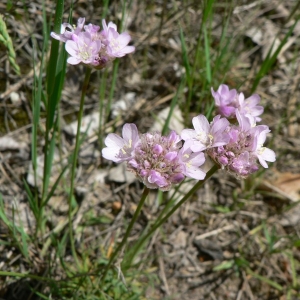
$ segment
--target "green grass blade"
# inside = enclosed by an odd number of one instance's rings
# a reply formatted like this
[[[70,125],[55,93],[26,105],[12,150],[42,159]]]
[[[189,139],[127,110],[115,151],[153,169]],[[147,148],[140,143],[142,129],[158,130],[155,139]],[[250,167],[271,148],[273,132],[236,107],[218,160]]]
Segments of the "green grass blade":
[[[191,77],[191,67],[189,61],[188,53],[186,45],[183,31],[181,27],[180,28],[180,39],[181,43],[182,55],[183,63],[185,68],[187,83],[190,88],[192,78]]]
[[[44,195],[43,200],[48,190],[50,179],[52,166],[55,148],[55,144],[56,138],[54,133],[53,133],[51,138],[48,151],[45,155],[44,173],[43,182],[43,187]]]
[[[111,87],[109,95],[109,100],[107,104],[106,111],[106,121],[109,115],[110,114],[112,101],[114,94],[117,78],[118,73],[119,59],[116,59],[113,64],[113,73],[112,78]]]
[[[54,122],[55,112],[60,99],[63,86],[65,78],[66,64],[66,60],[67,54],[64,47],[64,44],[63,44],[59,53],[58,58],[56,62],[57,63],[55,80],[53,88],[53,90],[50,95],[48,99],[47,114],[47,127],[49,130],[52,129]]]
[[[20,235],[21,233],[22,246],[22,250],[23,254],[28,261],[29,258],[28,244],[27,241],[28,237],[23,228],[23,226],[20,226],[19,229]]]
[[[43,7],[43,38],[44,36],[43,42],[43,46],[41,56],[41,61],[38,79],[35,73],[34,76],[34,80],[38,88],[34,90],[33,99],[33,108],[32,106],[33,113],[32,136],[32,146],[31,144],[32,161],[34,177],[35,186],[37,186],[37,155],[38,137],[38,133],[40,118],[40,110],[42,98],[43,88],[43,79],[44,59],[48,43],[48,34],[46,17],[44,4]],[[35,61],[33,58],[34,67],[34,71],[36,70],[35,65]]]
[[[105,117],[104,114],[104,103],[106,87],[106,84],[108,72],[107,69],[105,69],[102,74],[100,79],[100,71],[98,71],[98,79],[100,80],[99,93],[99,121],[98,136],[99,148],[102,149],[103,147],[103,130],[102,126],[104,122]]]
[[[42,204],[43,206],[47,205],[48,202],[53,195],[56,190],[57,187],[61,179],[68,167],[68,165],[66,165],[61,172],[59,176],[56,180],[47,196],[47,197],[43,203]]]
[[[173,112],[176,105],[177,104],[179,95],[181,95],[183,89],[185,85],[185,78],[183,77],[175,95],[172,100],[170,105],[170,109],[162,130],[162,134],[165,136],[168,130],[169,125],[172,115]]]
[[[11,231],[12,229],[12,225],[8,218],[7,217],[5,213],[4,203],[3,198],[1,192],[0,194],[0,218],[6,225]]]
[[[250,91],[254,92],[258,85],[261,79],[269,72],[276,60],[279,53],[288,40],[289,36],[292,34],[294,29],[298,22],[298,20],[295,21],[295,22],[288,31],[278,47],[275,51],[273,55],[271,55],[273,49],[273,45],[270,49],[266,58],[262,64],[259,71],[257,73],[253,83],[252,90]]]
[[[183,63],[185,70],[185,76],[188,88],[188,96],[187,101],[182,109],[184,114],[184,123],[187,124],[189,123],[189,115],[193,90],[193,78],[191,72],[191,67],[189,62],[189,58],[187,49],[183,32],[182,28],[180,26],[180,39],[181,43],[182,57]]]
[[[211,84],[211,68],[210,51],[210,45],[208,36],[207,31],[205,25],[203,29],[204,35],[205,54],[206,68],[206,78],[209,84]]]
[[[257,279],[261,280],[263,282],[268,284],[278,290],[281,291],[283,290],[283,287],[276,282],[271,280],[270,279],[260,275],[252,271],[251,269],[247,268],[246,270],[248,274]]]
[[[59,41],[54,39],[53,39],[51,44],[51,48],[49,61],[47,73],[47,92],[48,96],[50,96],[54,90],[55,79],[56,75],[56,71],[57,59],[59,51]],[[57,0],[56,10],[54,24],[53,31],[58,33],[59,32],[60,32],[62,21],[64,6],[64,0]]]
[[[213,8],[212,10],[213,6],[215,0],[206,0],[204,1],[203,18],[203,22],[205,23],[208,19],[209,18],[212,16]]]
[[[30,188],[25,180],[23,180],[24,187],[27,194],[27,196],[30,208],[32,211],[36,219],[37,220],[39,213],[38,203],[37,203],[36,199],[33,195],[30,189]]]

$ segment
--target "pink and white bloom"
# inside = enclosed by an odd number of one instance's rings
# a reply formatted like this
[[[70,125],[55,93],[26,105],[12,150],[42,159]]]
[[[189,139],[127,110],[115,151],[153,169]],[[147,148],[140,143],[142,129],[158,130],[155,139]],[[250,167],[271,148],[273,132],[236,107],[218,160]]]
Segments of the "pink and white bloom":
[[[275,162],[275,152],[263,146],[266,139],[266,134],[270,131],[267,125],[260,125],[256,126],[246,115],[242,114],[237,110],[236,114],[239,125],[230,125],[228,132],[230,138],[229,142],[225,145],[218,147],[208,149],[207,154],[225,169],[231,173],[236,175],[237,177],[244,178],[260,169],[256,161],[258,160],[263,167],[268,168],[266,161]]]
[[[81,62],[88,65],[94,65],[94,66],[99,64],[99,52],[101,48],[101,40],[93,41],[90,34],[87,32],[81,32],[78,36],[73,34],[72,40],[68,40],[66,43],[66,51],[71,55],[68,59],[67,62],[73,65],[79,64]]]
[[[259,128],[260,126],[256,126],[260,129],[258,131],[255,138],[256,140],[256,146],[253,152],[257,157],[260,163],[264,168],[268,168],[266,161],[270,162],[274,162],[276,160],[276,156],[274,151],[270,149],[263,146],[265,142],[267,135],[268,131],[269,133],[271,131],[267,128]]]
[[[118,163],[132,159],[134,155],[135,148],[140,141],[138,132],[137,128],[135,124],[125,124],[123,127],[122,134],[123,138],[113,133],[110,134],[106,137],[105,142],[106,148],[102,149],[102,154],[105,159],[111,160]]]
[[[256,123],[256,121],[261,121],[261,118],[257,116],[259,116],[263,113],[264,109],[263,107],[258,105],[258,104],[260,101],[260,97],[258,94],[254,94],[249,97],[246,100],[243,93],[240,93],[238,97],[238,102],[239,104],[238,109],[241,114],[245,114],[247,117],[254,118]]]
[[[134,173],[139,180],[145,184],[148,188],[155,189],[159,188],[164,191],[168,191],[174,185],[179,183],[184,180],[185,176],[200,180],[204,179],[206,173],[199,168],[204,162],[205,158],[203,153],[193,153],[190,147],[190,142],[185,143],[183,147],[181,138],[175,131],[171,131],[169,135],[163,136],[159,132],[141,134],[139,138],[135,124],[125,124],[123,128],[123,138],[113,134],[109,134],[105,141],[107,147],[102,150],[103,157],[118,163],[123,161],[127,161],[128,170]]]
[[[218,113],[222,116],[229,118],[235,118],[235,111],[237,107],[237,98],[238,94],[236,89],[234,89],[230,90],[228,86],[224,84],[221,84],[216,92],[211,87],[211,92],[215,100],[215,104],[217,108]]]
[[[106,42],[107,41],[106,47],[107,53],[110,57],[122,57],[126,55],[135,51],[135,47],[133,46],[128,46],[129,43],[131,39],[130,35],[126,32],[119,34],[115,29],[111,28],[109,28],[107,34]]]
[[[65,42],[72,39],[73,35],[78,36],[80,32],[82,32],[83,26],[84,28],[85,18],[79,18],[77,24],[77,26],[72,26],[71,24],[67,23],[63,23],[61,26],[61,33],[59,34],[54,33],[56,32],[51,32],[51,37],[55,39],[60,41]]]
[[[105,67],[117,57],[122,57],[130,53],[134,52],[135,48],[134,46],[127,46],[131,39],[130,35],[126,32],[122,33],[118,33],[116,24],[109,22],[107,26],[106,20],[102,20],[103,30],[100,32],[100,26],[92,24],[84,25],[85,21],[85,18],[78,18],[77,28],[68,23],[63,23],[61,29],[60,35],[53,32],[50,33],[53,38],[66,43],[66,51],[72,56],[68,58],[68,63],[75,65],[81,63],[97,69],[101,69]]]
[[[99,33],[100,27],[101,26],[95,25],[90,23],[90,24],[84,26],[84,30],[90,34],[93,41],[101,40],[99,36],[100,32]]]
[[[198,152],[196,153],[192,152],[191,147],[191,140],[185,142],[183,146],[180,150],[178,156],[178,158],[181,163],[182,168],[182,172],[185,176],[199,180],[203,180],[205,178],[206,174],[203,170],[199,168],[199,167],[203,165],[205,161],[205,157],[203,152]]]
[[[173,131],[167,136],[163,136],[159,133],[147,133],[140,135],[141,142],[136,147],[133,159],[128,161],[128,169],[136,174],[137,178],[145,184],[149,188],[158,188],[164,191],[169,191],[173,184],[176,184],[182,181],[185,177],[182,171],[180,163],[178,160],[178,152],[181,144],[179,136]]]
[[[103,18],[102,23],[103,31],[102,29],[101,34],[105,40],[108,36],[109,30],[112,29],[117,32],[117,25],[115,23],[111,22],[110,21],[107,25],[106,22]]]
[[[221,84],[216,92],[211,88],[212,94],[215,100],[215,103],[218,113],[225,117],[232,119],[232,118],[236,118],[236,109],[242,114],[246,115],[249,119],[254,119],[254,122],[262,121],[260,117],[264,110],[262,106],[259,106],[260,98],[258,94],[254,94],[246,99],[243,93],[238,94],[238,92],[234,89],[230,90],[227,85]]]
[[[210,124],[204,115],[200,115],[193,118],[192,122],[195,129],[184,129],[181,134],[181,138],[186,141],[191,141],[191,145],[190,147],[193,152],[197,152],[202,151],[208,148],[221,146],[227,144],[230,138],[226,130],[230,123],[227,119],[223,118],[219,115],[215,117]]]

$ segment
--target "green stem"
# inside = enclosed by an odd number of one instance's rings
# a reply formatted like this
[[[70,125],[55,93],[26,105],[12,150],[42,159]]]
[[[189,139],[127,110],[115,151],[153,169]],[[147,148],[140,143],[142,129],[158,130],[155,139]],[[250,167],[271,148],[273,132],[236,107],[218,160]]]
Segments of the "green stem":
[[[149,193],[149,189],[146,187],[144,187],[144,190],[137,208],[128,227],[124,236],[121,242],[113,253],[104,271],[101,279],[101,283],[104,282],[106,275],[111,265],[119,252],[124,246],[130,233],[133,226],[137,219],[145,201]]]
[[[68,202],[69,209],[68,210],[69,228],[69,232],[71,248],[72,253],[75,260],[78,266],[80,265],[77,256],[75,248],[74,238],[73,235],[72,212],[72,198],[74,191],[75,177],[77,161],[80,143],[80,130],[82,121],[84,104],[85,97],[92,69],[87,67],[84,80],[82,88],[81,98],[80,103],[80,107],[78,117],[77,131],[74,151],[71,172],[71,182],[69,195]]]
[[[130,266],[131,264],[133,259],[142,245],[156,230],[158,228],[187,200],[206,182],[219,168],[217,165],[214,165],[207,173],[205,178],[202,180],[197,182],[193,188],[172,208],[161,220],[155,223],[147,234],[142,237],[133,251],[132,255],[130,255],[130,259],[129,264],[126,265]]]

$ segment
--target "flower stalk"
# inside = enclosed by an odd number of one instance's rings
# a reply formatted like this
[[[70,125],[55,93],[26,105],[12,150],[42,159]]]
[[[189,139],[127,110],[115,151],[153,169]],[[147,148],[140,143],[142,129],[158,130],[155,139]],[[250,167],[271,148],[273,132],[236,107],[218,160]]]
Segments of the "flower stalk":
[[[75,178],[77,161],[80,143],[80,130],[82,121],[85,97],[89,82],[92,69],[90,68],[86,68],[86,71],[81,94],[80,105],[78,117],[77,132],[76,136],[75,147],[72,159],[71,178],[71,182],[69,194],[68,203],[69,208],[68,210],[69,228],[69,232],[71,248],[72,253],[75,260],[78,266],[80,265],[79,262],[76,252],[75,247],[73,232],[72,213],[72,199],[74,191]]]
[[[132,228],[138,217],[146,199],[149,193],[149,189],[145,186],[139,203],[135,212],[129,225],[128,226],[124,236],[121,242],[113,253],[103,273],[101,280],[102,284],[104,281],[106,276],[109,269],[111,265],[115,259],[117,255],[120,251],[125,245],[130,233]]]
[[[158,220],[151,228],[147,234],[142,237],[135,247],[134,251],[130,256],[130,261],[128,265],[130,266],[131,265],[134,258],[144,243],[160,226],[168,220],[171,215],[192,196],[199,188],[203,186],[203,185],[219,168],[220,167],[215,164],[206,174],[206,176],[203,180],[199,180],[194,186],[177,204],[163,217],[160,215],[157,220]]]

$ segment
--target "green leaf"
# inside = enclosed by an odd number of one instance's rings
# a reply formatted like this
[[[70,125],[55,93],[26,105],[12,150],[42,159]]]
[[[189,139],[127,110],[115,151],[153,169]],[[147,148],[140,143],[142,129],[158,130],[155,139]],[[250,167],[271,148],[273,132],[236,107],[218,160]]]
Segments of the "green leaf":
[[[176,94],[173,98],[171,102],[170,109],[166,120],[164,124],[164,126],[162,130],[162,134],[165,135],[167,134],[168,129],[171,117],[175,107],[178,101],[178,98],[180,94],[181,94],[183,89],[185,85],[185,78],[183,77],[179,86],[177,90]]]
[[[208,35],[207,32],[206,27],[203,28],[204,36],[205,53],[206,69],[206,77],[209,84],[211,84],[211,70],[210,53],[210,44],[208,39]]]
[[[271,280],[270,279],[260,275],[252,271],[251,269],[247,268],[246,270],[248,274],[255,278],[256,278],[266,283],[280,291],[284,290],[283,289],[283,287],[277,283]]]
[[[250,91],[254,92],[258,85],[260,81],[269,71],[275,62],[279,53],[288,40],[289,36],[292,34],[294,29],[298,22],[298,18],[293,25],[286,34],[284,38],[278,47],[272,55],[271,54],[273,50],[274,42],[267,55],[267,56],[261,65],[261,67],[259,71],[256,75],[255,79],[253,83],[252,90]]]
[[[235,262],[233,261],[235,260],[228,260],[230,261],[225,261],[218,265],[213,268],[213,271],[217,271],[224,270],[232,268]]]

